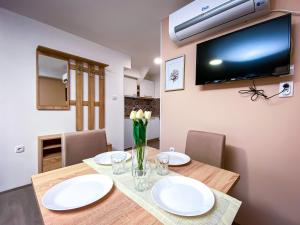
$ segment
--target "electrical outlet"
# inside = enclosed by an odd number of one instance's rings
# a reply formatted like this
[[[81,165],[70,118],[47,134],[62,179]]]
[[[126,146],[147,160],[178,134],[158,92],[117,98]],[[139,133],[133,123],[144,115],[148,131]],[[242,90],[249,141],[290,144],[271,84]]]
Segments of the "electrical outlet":
[[[293,81],[288,81],[286,82],[281,82],[279,85],[279,92],[283,92],[278,95],[280,96],[278,97],[289,97],[293,96],[294,87],[293,86]],[[284,90],[284,86],[287,85],[288,85],[288,89],[287,87],[285,91],[282,90]]]
[[[15,152],[18,153],[23,153],[25,150],[25,146],[24,145],[20,145],[15,147]]]

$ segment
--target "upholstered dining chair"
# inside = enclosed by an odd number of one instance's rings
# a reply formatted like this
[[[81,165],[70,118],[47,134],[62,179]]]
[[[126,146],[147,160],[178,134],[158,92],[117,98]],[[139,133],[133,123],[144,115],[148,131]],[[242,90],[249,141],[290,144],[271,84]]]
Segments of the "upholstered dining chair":
[[[206,163],[206,164],[210,164],[210,165],[222,168],[223,164],[223,153],[225,146],[226,135],[200,131],[190,130],[187,135],[185,153],[191,157],[191,159]]]
[[[93,157],[96,155],[107,151],[107,144],[106,133],[104,129],[100,129],[102,130],[82,131],[78,132],[66,133],[62,135],[62,166],[67,166],[79,163],[84,159]]]

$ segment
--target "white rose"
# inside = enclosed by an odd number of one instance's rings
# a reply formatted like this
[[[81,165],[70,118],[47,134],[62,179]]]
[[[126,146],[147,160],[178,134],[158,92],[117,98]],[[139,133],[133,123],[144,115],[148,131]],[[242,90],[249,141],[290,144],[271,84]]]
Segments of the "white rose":
[[[145,114],[144,112],[145,119],[150,120],[152,112],[150,111],[145,111]]]
[[[136,119],[143,119],[144,115],[143,111],[141,109],[137,111],[136,115]]]
[[[136,118],[136,116],[137,112],[135,111],[131,111],[130,115],[130,119],[133,120],[137,119]]]

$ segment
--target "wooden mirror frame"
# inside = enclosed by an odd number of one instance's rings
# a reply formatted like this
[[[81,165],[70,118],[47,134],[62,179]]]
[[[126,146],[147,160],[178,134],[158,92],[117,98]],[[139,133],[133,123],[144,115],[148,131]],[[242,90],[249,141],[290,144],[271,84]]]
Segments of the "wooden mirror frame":
[[[47,49],[41,49],[39,46],[36,51],[36,106],[38,110],[70,110],[70,63],[69,58],[65,57],[63,55],[57,54],[52,53],[54,52],[47,51]],[[66,104],[65,106],[45,105],[41,105],[40,102],[40,96],[39,71],[39,56],[42,55],[58,59],[65,60],[68,64],[68,69],[67,73],[68,77],[68,81],[66,85],[67,91],[66,90],[67,95],[67,99]]]

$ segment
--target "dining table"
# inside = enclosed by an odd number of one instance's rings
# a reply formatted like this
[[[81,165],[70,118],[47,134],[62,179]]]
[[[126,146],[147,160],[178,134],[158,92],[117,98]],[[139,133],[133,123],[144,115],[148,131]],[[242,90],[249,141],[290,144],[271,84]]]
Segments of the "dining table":
[[[108,225],[112,224],[129,225],[147,225],[162,224],[158,219],[124,194],[118,188],[114,186],[107,196],[89,205],[77,209],[66,211],[55,211],[45,208],[42,203],[42,197],[50,188],[59,183],[68,179],[79,176],[98,173],[85,163],[80,163],[74,165],[35,175],[32,176],[32,183],[37,202],[41,213],[41,216],[45,225]],[[188,164],[181,166],[169,166],[169,169],[181,175],[195,179],[205,184],[209,187],[221,192],[226,193],[239,181],[240,174],[212,166],[199,161],[191,160]],[[157,149],[151,147],[147,147],[148,154],[148,158],[153,159],[160,151]]]

